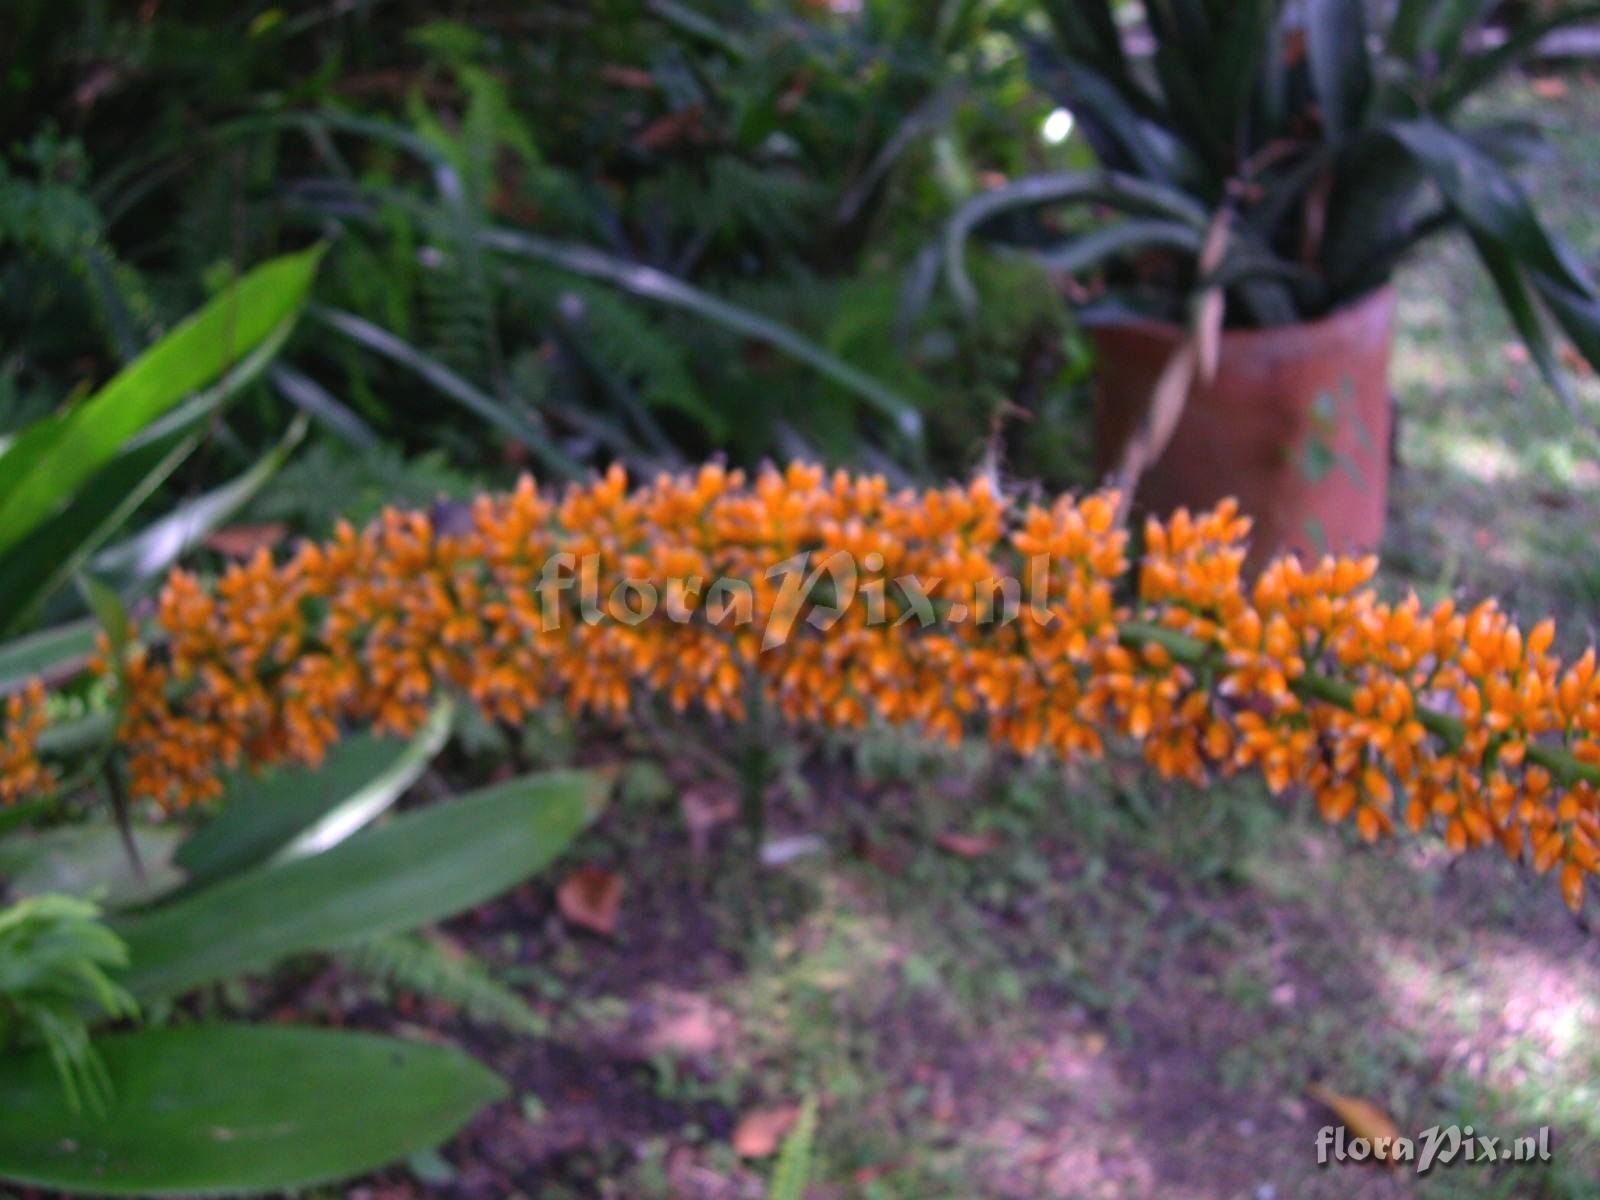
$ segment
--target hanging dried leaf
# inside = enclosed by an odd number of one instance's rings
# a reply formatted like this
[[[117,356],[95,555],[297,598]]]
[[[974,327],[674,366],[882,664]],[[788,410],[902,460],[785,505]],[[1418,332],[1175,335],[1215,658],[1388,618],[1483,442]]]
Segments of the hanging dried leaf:
[[[1157,461],[1174,433],[1196,376],[1198,360],[1197,346],[1191,337],[1181,344],[1166,365],[1153,390],[1141,424],[1124,448],[1120,462],[1113,473],[1112,486],[1117,493],[1124,514],[1145,471]]]

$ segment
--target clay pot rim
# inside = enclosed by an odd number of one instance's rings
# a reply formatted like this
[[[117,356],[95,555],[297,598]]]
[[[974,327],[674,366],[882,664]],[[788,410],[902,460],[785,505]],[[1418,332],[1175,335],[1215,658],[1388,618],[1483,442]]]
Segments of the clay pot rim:
[[[1222,337],[1224,344],[1238,346],[1281,337],[1291,332],[1299,335],[1331,332],[1342,326],[1353,324],[1380,308],[1392,309],[1396,298],[1396,290],[1392,282],[1386,282],[1358,298],[1315,319],[1282,325],[1256,328],[1224,328]],[[1084,322],[1083,329],[1092,336],[1102,333],[1143,334],[1175,343],[1187,335],[1185,328],[1175,323],[1149,318],[1135,317],[1128,319],[1112,319]]]

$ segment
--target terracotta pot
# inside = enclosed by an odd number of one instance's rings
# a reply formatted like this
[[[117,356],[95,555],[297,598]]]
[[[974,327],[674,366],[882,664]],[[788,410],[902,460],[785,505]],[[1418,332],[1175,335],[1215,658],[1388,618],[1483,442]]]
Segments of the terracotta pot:
[[[1293,549],[1309,556],[1376,550],[1384,530],[1392,417],[1388,380],[1394,293],[1387,287],[1321,320],[1293,326],[1225,332],[1215,381],[1192,390],[1171,443],[1140,483],[1135,502],[1144,509],[1161,515],[1181,506],[1199,510],[1233,495],[1256,521],[1250,563],[1258,566],[1273,553]],[[1160,372],[1183,337],[1179,327],[1152,322],[1103,325],[1090,331],[1100,354],[1095,406],[1101,471],[1110,470],[1139,420]]]

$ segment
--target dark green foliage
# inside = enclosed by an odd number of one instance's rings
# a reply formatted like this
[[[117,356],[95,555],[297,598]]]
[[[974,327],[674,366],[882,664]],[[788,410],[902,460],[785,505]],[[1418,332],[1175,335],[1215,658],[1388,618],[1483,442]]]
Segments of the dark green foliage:
[[[998,400],[984,400],[975,421],[949,415],[972,407],[967,378],[996,374],[986,356],[1020,360],[1040,336],[1037,326],[962,345],[954,376],[900,352],[898,281],[921,243],[986,170],[1017,171],[1031,160],[1040,98],[1025,91],[1019,58],[993,32],[1027,7],[1015,0],[869,4],[849,15],[797,0],[682,3],[486,4],[455,14],[411,2],[301,10],[270,5],[54,6],[22,0],[0,112],[0,251],[48,303],[50,336],[35,328],[39,304],[0,312],[0,423],[47,411],[145,345],[164,325],[242,268],[313,238],[335,235],[316,298],[367,326],[318,323],[300,330],[283,366],[215,429],[217,444],[177,474],[172,490],[203,489],[248,468],[247,449],[281,433],[292,407],[302,404],[325,433],[405,462],[442,449],[451,466],[502,473],[528,465],[548,477],[617,459],[648,469],[723,452],[746,462],[798,453],[953,472],[982,452]],[[831,318],[845,307],[859,324],[865,295],[891,352],[856,358],[859,340],[840,346]],[[929,420],[945,429],[930,460],[921,432]],[[1070,326],[1058,312],[1048,340],[1062,342]],[[45,111],[63,132],[35,136]],[[391,352],[351,328],[381,330]]]

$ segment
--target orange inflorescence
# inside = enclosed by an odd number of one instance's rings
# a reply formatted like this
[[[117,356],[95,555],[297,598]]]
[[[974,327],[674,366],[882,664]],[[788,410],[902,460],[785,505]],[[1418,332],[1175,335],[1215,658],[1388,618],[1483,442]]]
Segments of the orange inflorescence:
[[[0,707],[5,720],[0,726],[3,736],[0,746],[0,804],[8,804],[28,796],[47,793],[55,787],[54,777],[38,760],[38,741],[47,723],[44,686],[38,681],[31,681],[24,690],[8,697]]]
[[[1232,506],[1149,524],[1135,579],[1112,496],[1014,503],[986,482],[922,492],[892,491],[884,481],[798,465],[753,476],[712,466],[630,490],[621,470],[553,496],[525,481],[437,524],[424,513],[389,512],[363,533],[348,528],[276,565],[264,552],[209,587],[175,572],[159,599],[155,635],[117,663],[125,692],[120,741],[136,793],[172,807],[217,795],[221,768],[282,762],[315,763],[351,724],[408,733],[443,691],[470,697],[488,717],[516,724],[549,699],[616,718],[646,694],[740,720],[756,702],[792,721],[846,728],[873,720],[913,725],[950,742],[975,732],[1022,754],[1101,755],[1106,736],[1131,737],[1163,775],[1196,780],[1256,767],[1272,790],[1309,789],[1329,822],[1352,820],[1364,838],[1435,825],[1453,850],[1494,842],[1542,872],[1558,867],[1563,896],[1578,908],[1600,839],[1600,688],[1593,651],[1565,667],[1552,654],[1549,622],[1524,634],[1490,603],[1469,611],[1382,601],[1371,586],[1374,560],[1276,561],[1251,583],[1242,574],[1248,524]],[[49,787],[36,761],[41,692],[9,706],[0,800]]]

